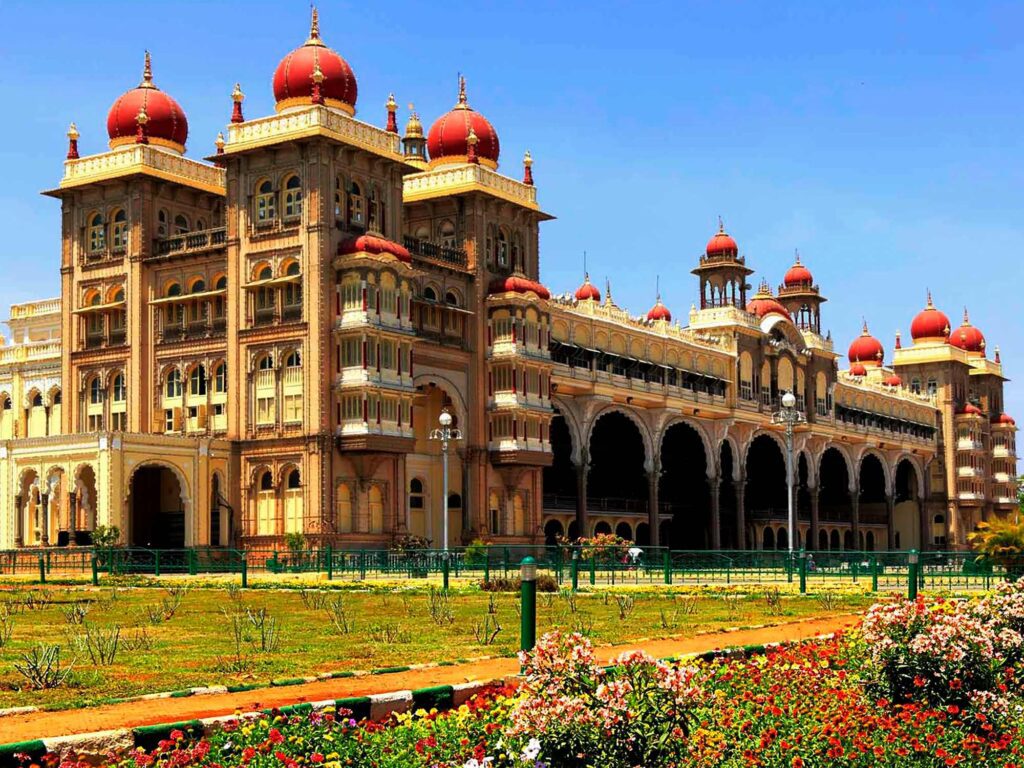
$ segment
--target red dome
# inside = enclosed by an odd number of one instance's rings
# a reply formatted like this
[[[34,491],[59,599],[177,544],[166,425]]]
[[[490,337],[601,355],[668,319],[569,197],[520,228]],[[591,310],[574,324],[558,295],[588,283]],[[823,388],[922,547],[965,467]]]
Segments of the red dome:
[[[866,321],[862,330],[862,334],[853,341],[848,350],[848,358],[851,363],[855,362],[870,363],[876,365],[881,365],[884,358],[884,349],[880,341],[870,335]]]
[[[348,255],[358,253],[367,253],[376,255],[383,254],[390,254],[399,260],[407,263],[411,262],[410,252],[402,245],[384,238],[364,234],[348,238],[340,243],[338,249],[338,255]]]
[[[489,286],[489,295],[513,292],[523,294],[532,292],[542,299],[546,300],[550,298],[550,293],[547,288],[538,282],[531,280],[520,273],[515,273],[509,276],[495,279]]]
[[[724,231],[724,226],[720,219],[719,224],[719,231],[712,236],[709,240],[706,247],[706,256],[725,255],[730,255],[734,256],[738,255],[738,246],[735,240]]]
[[[894,374],[885,379],[884,383],[888,386],[894,387],[898,387],[902,386],[902,380],[898,375]]]
[[[277,112],[292,107],[311,104],[314,98],[314,77],[318,69],[322,76],[319,91],[325,105],[339,109],[350,115],[354,115],[358,91],[355,75],[347,62],[335,51],[325,46],[320,37],[317,11],[314,7],[309,39],[282,59],[274,73],[273,86]]]
[[[575,297],[577,301],[592,300],[596,302],[600,302],[601,296],[599,289],[590,282],[588,273],[586,273],[584,283],[575,291]]]
[[[428,135],[428,149],[431,166],[449,163],[467,162],[469,151],[469,139],[471,131],[477,137],[476,154],[479,163],[493,169],[497,168],[500,150],[498,136],[492,124],[482,115],[469,106],[466,97],[464,78],[460,78],[460,90],[457,105],[433,123]]]
[[[963,323],[959,328],[951,332],[949,338],[949,343],[970,353],[977,353],[984,354],[985,344],[985,339],[983,334],[978,328],[971,325],[966,308],[965,307]]]
[[[672,315],[669,309],[664,305],[659,297],[658,297],[655,304],[650,310],[647,315],[648,321],[656,321],[663,320],[666,322],[671,322]]]
[[[978,407],[971,403],[967,403],[966,405],[956,410],[956,413],[960,415],[981,415],[982,411]]]
[[[774,298],[770,296],[766,297],[756,296],[747,304],[746,311],[756,315],[760,318],[772,313],[781,315],[791,320],[791,316],[786,308]]]
[[[1003,425],[1015,426],[1015,420],[1006,413],[1002,413],[997,417],[992,419],[992,422]]]
[[[867,370],[865,366],[860,362],[856,362],[851,365],[849,371],[850,375],[855,376],[862,377],[867,375]]]
[[[146,142],[183,153],[188,135],[188,124],[184,111],[174,99],[153,84],[150,54],[146,51],[143,79],[138,87],[126,92],[115,101],[108,113],[107,126],[111,149],[138,141],[140,114],[145,113],[143,130]]]
[[[919,313],[913,320],[911,326],[911,334],[914,341],[925,340],[946,340],[950,331],[950,323],[948,317],[934,306],[929,292],[926,308]]]
[[[812,274],[800,261],[799,256],[797,256],[795,263],[784,275],[784,285],[788,288],[807,286],[813,285],[813,278]]]

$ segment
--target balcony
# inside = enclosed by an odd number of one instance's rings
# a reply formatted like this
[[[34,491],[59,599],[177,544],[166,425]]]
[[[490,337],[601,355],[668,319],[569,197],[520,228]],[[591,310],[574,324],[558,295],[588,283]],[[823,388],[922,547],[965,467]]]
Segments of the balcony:
[[[296,322],[302,320],[302,304],[297,304],[295,305],[284,305],[282,313],[282,322]]]
[[[975,467],[967,466],[965,467],[958,467],[957,472],[957,476],[962,478],[979,477],[981,476],[981,471]]]
[[[410,253],[414,259],[430,262],[444,266],[460,269],[465,269],[467,265],[467,254],[463,249],[451,248],[409,236],[403,236],[403,245]]]
[[[224,247],[227,241],[226,227],[220,227],[211,229],[181,234],[156,240],[151,258],[162,258],[172,256],[199,253]]]
[[[1014,452],[1008,447],[1004,445],[997,445],[993,447],[992,452],[993,458],[1002,459],[1008,459],[1015,458]]]
[[[223,335],[226,330],[226,318],[217,318],[213,320],[207,319],[190,320],[186,322],[163,325],[158,332],[158,340],[162,343],[171,343],[186,340],[198,340]]]
[[[969,438],[961,438],[957,440],[957,451],[981,451],[984,447],[981,441]]]

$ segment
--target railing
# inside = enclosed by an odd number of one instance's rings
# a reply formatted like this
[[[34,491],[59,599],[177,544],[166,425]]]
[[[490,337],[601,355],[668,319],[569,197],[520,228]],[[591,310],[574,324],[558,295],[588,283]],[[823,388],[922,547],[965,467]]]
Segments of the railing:
[[[223,247],[227,242],[226,227],[220,227],[211,229],[186,233],[156,240],[155,255],[159,257],[175,254],[191,253]]]
[[[467,262],[467,255],[465,250],[443,246],[407,235],[403,239],[403,244],[413,257],[421,258],[465,269]]]
[[[246,550],[210,547],[168,549],[74,546],[0,551],[0,576],[18,575],[38,579],[41,571],[48,578],[91,578],[95,556],[97,576],[233,573],[241,575],[243,568],[250,574],[320,573],[338,579],[439,578],[447,559],[453,577],[481,581],[518,577],[519,562],[528,555],[537,559],[539,569],[565,588],[570,583],[575,558],[578,584],[625,584],[756,585],[797,581],[798,560],[783,550],[682,551],[643,546],[574,547],[556,544],[456,548],[447,553],[436,549],[342,549],[329,546],[300,550],[254,547]],[[905,590],[909,571],[909,553],[904,551],[807,551],[806,572],[809,590],[856,582],[872,590]],[[919,555],[920,586],[925,589],[989,589],[997,582],[1024,570],[1024,563],[1005,566],[980,558],[973,552],[922,551]]]

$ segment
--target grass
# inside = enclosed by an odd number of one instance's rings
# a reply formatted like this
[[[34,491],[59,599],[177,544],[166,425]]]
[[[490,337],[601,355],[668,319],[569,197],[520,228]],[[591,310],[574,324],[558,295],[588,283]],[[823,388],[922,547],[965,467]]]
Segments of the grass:
[[[209,586],[187,590],[170,618],[163,619],[175,601],[170,592],[147,579],[148,586],[8,586],[0,588],[0,604],[7,603],[13,625],[10,639],[0,651],[0,707],[32,705],[56,709],[91,705],[115,698],[215,684],[244,685],[337,671],[366,670],[427,662],[450,662],[481,655],[512,655],[519,646],[518,594],[487,594],[470,585],[454,588],[447,601],[423,589],[356,587],[324,591],[328,600],[341,599],[345,615],[332,622],[328,610],[297,589],[264,588],[241,591]],[[785,592],[770,601],[756,586],[727,593],[643,588],[639,590],[605,590],[539,595],[538,630],[583,631],[597,643],[616,643],[639,639],[694,634],[734,626],[776,623],[861,609],[873,602],[870,595],[852,592],[834,594],[834,602]],[[57,688],[32,691],[13,665],[40,643],[60,644],[62,661],[74,664],[70,681]],[[113,665],[98,665],[83,640],[88,627],[94,639],[107,637],[119,625],[122,640]],[[258,623],[260,609],[267,610],[261,628],[248,617],[251,613]],[[82,612],[84,608],[84,624],[75,622]]]

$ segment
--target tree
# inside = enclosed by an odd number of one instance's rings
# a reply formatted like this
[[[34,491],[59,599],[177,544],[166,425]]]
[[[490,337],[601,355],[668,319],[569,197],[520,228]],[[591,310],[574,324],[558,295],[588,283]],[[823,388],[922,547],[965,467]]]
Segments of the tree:
[[[1015,580],[1024,574],[1024,524],[1017,520],[997,520],[979,523],[975,532],[969,535],[968,541],[979,554],[979,560],[986,559],[993,563],[1004,567],[1008,579]]]

